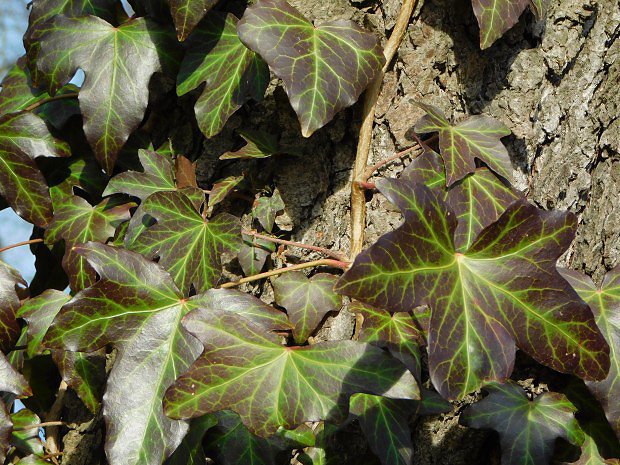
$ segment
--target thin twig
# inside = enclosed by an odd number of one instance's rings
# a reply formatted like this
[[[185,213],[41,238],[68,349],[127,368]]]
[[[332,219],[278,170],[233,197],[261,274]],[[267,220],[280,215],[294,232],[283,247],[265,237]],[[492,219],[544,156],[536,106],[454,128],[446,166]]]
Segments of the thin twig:
[[[43,105],[54,101],[63,99],[76,98],[78,97],[78,93],[68,93],[59,95],[47,98],[34,103],[24,109],[24,111],[31,111]]]
[[[261,234],[254,231],[243,230],[242,233],[243,234],[251,236],[278,244],[286,245],[305,249],[314,251],[331,257],[339,261],[346,261],[346,257],[342,253],[324,248],[320,247],[287,240],[277,238]]]
[[[396,153],[389,157],[380,161],[374,165],[367,167],[362,177],[361,181],[366,181],[378,170],[384,166],[409,154],[415,150],[422,150],[417,146],[413,146],[400,152]]]
[[[39,428],[42,428],[52,426],[62,426],[66,424],[65,422],[61,421],[47,421],[49,422],[44,422],[36,424],[28,425],[21,427],[15,427],[14,426],[13,431],[21,431]]]
[[[237,281],[226,283],[220,286],[220,288],[232,288],[242,284],[255,281],[273,276],[276,276],[285,273],[312,267],[324,266],[328,266],[343,269],[349,268],[350,263],[331,259],[321,259],[314,261],[298,264],[283,268],[277,269],[243,278]]]
[[[362,178],[366,169],[371,145],[376,103],[379,96],[384,76],[401,43],[417,0],[403,0],[396,24],[384,50],[386,61],[385,65],[366,91],[365,95],[363,113],[363,121],[360,132],[352,178],[351,195],[351,244],[350,256],[353,260],[363,249],[364,233],[366,218],[366,203],[364,191],[358,183]]]
[[[13,248],[31,244],[39,243],[43,242],[43,239],[39,238],[40,239],[34,239],[17,243],[7,246],[0,248],[0,253],[4,252]]]

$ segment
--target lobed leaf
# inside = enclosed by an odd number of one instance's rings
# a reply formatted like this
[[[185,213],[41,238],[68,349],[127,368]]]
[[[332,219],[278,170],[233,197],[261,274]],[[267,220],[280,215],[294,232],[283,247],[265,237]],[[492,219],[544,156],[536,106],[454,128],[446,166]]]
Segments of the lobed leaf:
[[[337,280],[336,276],[326,273],[319,273],[308,279],[303,272],[294,271],[285,274],[276,279],[273,283],[275,300],[281,306],[286,308],[288,316],[294,326],[292,331],[296,343],[303,344],[317,328],[325,316],[330,312],[339,311],[342,304],[342,298],[334,292],[333,288]]]
[[[291,104],[299,119],[303,136],[308,137],[329,122],[341,110],[354,104],[362,92],[380,72],[385,61],[377,36],[365,31],[352,21],[338,20],[315,26],[285,0],[262,0],[247,8],[237,27],[240,40],[263,58],[278,77],[282,79]]]
[[[259,222],[265,230],[271,233],[273,229],[273,227],[277,214],[285,209],[285,205],[278,190],[275,190],[271,196],[260,197],[255,203],[252,209],[252,216],[259,221]]]
[[[361,253],[336,286],[337,291],[374,306],[407,313],[420,305],[428,305],[431,311],[428,333],[429,368],[431,380],[441,395],[449,399],[460,398],[491,380],[504,381],[513,370],[515,345],[543,364],[561,372],[572,373],[589,380],[605,379],[609,366],[609,348],[596,326],[589,308],[555,269],[557,258],[566,250],[574,235],[577,220],[571,213],[542,211],[522,200],[513,203],[496,222],[484,228],[466,252],[457,252],[454,246],[456,218],[451,209],[435,194],[422,185],[400,180],[379,180],[378,187],[403,213],[405,221],[398,229],[383,236],[367,250]]]
[[[105,349],[101,349],[93,352],[79,352],[52,350],[52,357],[57,366],[62,378],[70,388],[74,390],[80,399],[91,413],[96,414],[99,410],[105,384],[105,374],[106,356]]]
[[[75,194],[76,188],[80,189],[80,194],[93,201],[99,199],[108,182],[108,178],[103,172],[93,157],[80,157],[73,156],[67,159],[63,159],[49,175],[50,195],[53,205],[55,209],[68,202]]]
[[[446,183],[448,187],[468,174],[474,172],[476,168],[475,162],[476,158],[482,161],[497,174],[510,181],[512,177],[512,166],[506,149],[499,139],[509,135],[511,131],[500,122],[489,116],[483,115],[475,115],[456,125],[452,125],[440,109],[431,105],[420,103],[418,105],[427,113],[415,126],[416,132],[421,133],[438,132],[440,153],[445,165]]]
[[[590,277],[573,270],[562,269],[560,272],[577,292],[591,308],[598,326],[610,347],[611,366],[607,377],[601,381],[586,381],[586,384],[600,403],[604,410],[607,418],[619,439],[620,439],[620,266],[617,266],[606,274],[600,287],[596,286]]]
[[[45,227],[52,218],[52,204],[48,187],[44,178],[35,161],[36,157],[69,156],[68,145],[53,138],[42,119],[32,113],[17,113],[0,116],[0,193],[17,214],[26,220],[40,227]]]
[[[222,213],[207,221],[201,215],[195,208],[188,197],[179,192],[158,192],[148,198],[148,203],[141,210],[141,215],[148,215],[156,220],[156,224],[143,231],[130,246],[131,249],[151,258],[159,257],[159,264],[169,271],[182,291],[187,294],[192,284],[198,292],[204,291],[216,285],[221,275],[220,255],[225,251],[236,252],[240,244],[240,224],[238,219],[227,213]]]
[[[77,351],[93,351],[111,343],[119,351],[109,376],[103,402],[103,412],[107,427],[105,450],[108,461],[113,465],[121,464],[142,465],[159,463],[172,454],[188,431],[187,422],[171,420],[164,415],[160,406],[165,389],[187,368],[199,353],[199,343],[180,328],[180,320],[189,309],[188,303],[167,272],[160,266],[135,253],[90,241],[87,245],[76,246],[76,251],[84,256],[101,278],[94,285],[82,291],[70,302],[62,308],[44,339],[44,345],[50,348]]]
[[[131,134],[143,120],[149,97],[149,83],[153,74],[174,67],[176,62],[174,39],[167,30],[144,18],[132,19],[117,27],[95,16],[86,16],[75,18],[58,15],[52,19],[38,39],[41,48],[36,63],[52,94],[73,77],[78,68],[84,71],[85,79],[78,98],[84,121],[84,132],[95,153],[96,158],[107,173],[111,174],[120,150]]]
[[[578,445],[584,441],[584,435],[574,416],[576,409],[562,394],[547,392],[530,401],[521,387],[511,381],[503,385],[495,383],[489,385],[485,388],[490,394],[482,400],[468,407],[460,416],[460,422],[466,426],[477,428],[491,428],[499,433],[502,452],[502,465],[535,465],[550,462],[556,439],[561,438]]]
[[[205,83],[205,87],[195,105],[195,112],[199,127],[207,139],[217,135],[223,128],[227,120],[249,99],[260,101],[263,97],[269,81],[269,70],[264,61],[240,41],[237,32],[238,19],[232,14],[222,14],[218,12],[211,12],[194,32],[188,41],[188,49],[179,72],[177,88],[178,95],[182,96]]]
[[[290,348],[279,345],[277,337],[266,332],[248,320],[230,313],[210,309],[209,318],[203,319],[201,314],[192,313],[183,321],[184,327],[204,344],[205,350],[189,371],[180,377],[168,390],[164,402],[164,412],[173,418],[190,418],[225,409],[234,410],[252,433],[265,437],[275,433],[279,426],[290,429],[304,422],[326,420],[341,421],[347,418],[349,396],[357,392],[378,394],[396,398],[419,398],[417,383],[401,364],[373,346],[353,341],[328,342],[305,347]]]

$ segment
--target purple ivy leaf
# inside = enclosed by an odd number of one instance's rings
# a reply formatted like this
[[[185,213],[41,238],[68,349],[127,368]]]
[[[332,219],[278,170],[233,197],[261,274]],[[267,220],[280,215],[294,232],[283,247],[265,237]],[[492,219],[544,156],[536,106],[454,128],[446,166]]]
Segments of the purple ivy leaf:
[[[285,205],[278,190],[275,190],[271,196],[260,197],[253,206],[252,211],[252,216],[257,219],[263,228],[271,234],[277,214],[285,209]]]
[[[230,176],[215,182],[212,187],[208,200],[208,206],[212,207],[217,204],[224,200],[235,188],[244,178],[244,176]]]
[[[10,352],[20,333],[20,327],[16,319],[16,314],[20,306],[20,298],[17,292],[21,286],[26,287],[27,283],[18,271],[0,260],[0,351]]]
[[[238,133],[247,143],[238,150],[234,152],[227,152],[220,156],[220,160],[231,159],[252,159],[267,158],[280,153],[280,148],[278,138],[274,135],[263,131],[239,130]]]
[[[190,34],[210,9],[217,4],[219,0],[169,0],[170,9],[177,33],[177,37],[179,41],[184,41]]]
[[[242,234],[243,242],[237,254],[237,258],[245,275],[249,276],[257,274],[261,272],[269,256],[276,251],[276,246],[273,242],[253,236]]]

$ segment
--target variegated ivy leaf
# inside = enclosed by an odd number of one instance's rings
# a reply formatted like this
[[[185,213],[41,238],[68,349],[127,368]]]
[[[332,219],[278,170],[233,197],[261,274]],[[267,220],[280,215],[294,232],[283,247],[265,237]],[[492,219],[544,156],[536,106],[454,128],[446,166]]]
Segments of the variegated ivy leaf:
[[[234,152],[227,152],[220,156],[220,160],[231,159],[254,159],[267,158],[280,153],[280,149],[278,139],[275,135],[263,131],[239,130],[238,133],[247,143],[238,150]]]
[[[184,41],[194,29],[205,15],[219,0],[169,0],[169,5],[177,33],[177,37],[179,41]]]
[[[244,178],[244,176],[231,176],[215,182],[213,185],[209,195],[208,202],[209,207],[212,207],[217,204],[224,200],[235,188]]]
[[[156,192],[163,191],[173,191],[177,190],[174,175],[174,164],[172,159],[167,155],[155,151],[140,149],[137,153],[144,172],[134,171],[129,171],[123,172],[113,177],[109,182],[103,194],[105,196],[117,193],[123,193],[128,194],[143,200]]]
[[[482,115],[471,116],[459,124],[453,125],[438,107],[422,103],[418,104],[427,114],[414,126],[417,133],[439,132],[439,147],[441,156],[444,162],[446,175],[446,183],[448,187],[468,174],[474,172],[476,168],[475,162],[476,158],[482,161],[496,173],[510,181],[512,168],[508,152],[501,142],[501,138],[510,135],[510,131],[500,122],[490,116]]]
[[[48,187],[44,178],[35,161],[37,157],[69,156],[68,145],[53,138],[42,119],[31,113],[16,113],[0,116],[0,193],[17,214],[26,220],[40,227],[45,227],[52,218],[52,204]]]
[[[189,311],[189,302],[179,290],[168,273],[160,266],[135,253],[90,241],[87,245],[76,246],[76,251],[84,256],[101,278],[94,285],[84,290],[62,308],[42,342],[45,347],[75,351],[92,351],[111,344],[119,351],[107,382],[103,405],[107,428],[105,450],[110,465],[144,465],[163,462],[178,446],[188,430],[187,422],[171,420],[164,416],[161,406],[164,390],[187,368],[200,352],[200,344],[180,327],[181,318]]]
[[[459,182],[454,183],[450,187],[446,187],[444,167],[439,155],[431,151],[427,151],[413,160],[401,174],[401,179],[424,184],[438,195],[455,213],[458,221],[455,236],[455,245],[458,251],[465,250],[471,245],[478,234],[487,226],[497,220],[510,204],[522,197],[519,193],[512,190],[486,168],[478,168]]]
[[[242,268],[244,274],[247,276],[255,275],[261,272],[265,264],[267,259],[272,253],[276,251],[276,246],[273,242],[253,236],[242,234],[243,241],[237,254],[237,258]]]
[[[350,411],[358,420],[362,431],[368,442],[369,447],[380,460],[383,465],[411,465],[413,455],[413,446],[409,424],[410,417],[415,414],[419,403],[411,400],[397,399],[390,399],[383,397],[364,394],[355,394],[351,399]]]
[[[521,387],[510,380],[505,384],[490,383],[485,389],[489,391],[489,395],[482,400],[468,407],[460,416],[460,422],[468,427],[494,429],[499,433],[502,452],[502,465],[535,465],[549,463],[553,452],[556,439],[561,438],[579,446],[585,437],[574,416],[576,409],[563,394],[547,392],[530,401]]]
[[[3,464],[6,458],[6,454],[10,448],[10,444],[12,429],[13,425],[8,411],[3,401],[0,399],[0,462]],[[0,371],[2,362],[0,359]],[[0,357],[4,357],[1,353]]]
[[[273,227],[277,214],[285,209],[285,205],[278,190],[276,189],[271,196],[260,197],[255,203],[252,209],[252,216],[257,219],[266,231],[272,232]]]
[[[11,443],[24,454],[44,455],[44,448],[40,437],[38,428],[28,428],[34,425],[41,423],[41,419],[33,412],[26,409],[22,409],[15,413],[11,414],[11,420],[13,424],[13,429]]]
[[[230,214],[222,213],[209,220],[204,219],[187,196],[180,192],[158,192],[149,197],[141,210],[141,215],[148,215],[156,220],[156,224],[145,229],[131,245],[131,249],[151,258],[159,257],[159,264],[169,271],[177,284],[185,294],[189,293],[191,284],[199,292],[215,286],[221,275],[221,253],[226,252],[236,252],[240,244],[241,233],[239,220]]]
[[[240,41],[237,32],[238,19],[229,13],[210,12],[187,42],[189,47],[181,66],[178,77],[177,92],[180,97],[205,83],[205,87],[195,105],[195,112],[199,127],[205,136],[211,138],[220,132],[231,115],[235,112],[247,101],[251,99],[258,101],[262,99],[269,82],[269,70],[264,61]]]
[[[84,70],[85,80],[78,97],[84,121],[84,131],[98,161],[107,173],[112,173],[119,152],[131,134],[142,121],[149,99],[149,83],[154,72],[173,70],[176,65],[175,43],[173,34],[155,23],[143,18],[132,19],[117,27],[99,18],[92,16],[73,18],[60,15],[53,18],[38,38],[41,49],[36,63],[52,94],[73,77],[78,68]]]
[[[109,239],[113,237],[117,226],[130,218],[130,208],[135,207],[135,203],[126,202],[123,197],[108,197],[95,206],[91,206],[87,201],[80,197],[74,196],[65,202],[57,209],[46,233],[46,242],[51,244],[64,239],[65,243],[65,252],[62,263],[65,270],[70,280],[70,285],[73,291],[77,292],[93,284],[96,278],[95,272],[88,264],[85,258],[81,256],[74,250],[74,246],[91,241],[104,243]]]
[[[581,273],[571,270],[560,270],[561,274],[565,277],[577,292],[592,309],[597,324],[607,341],[610,347],[611,366],[608,375],[604,380],[599,382],[587,381],[586,384],[601,404],[608,420],[620,440],[620,266],[617,266],[606,274],[600,287],[597,287],[589,277]]]
[[[340,310],[343,298],[334,292],[333,288],[337,280],[336,276],[325,273],[319,273],[308,279],[303,272],[294,271],[282,275],[273,282],[275,301],[287,310],[288,317],[294,325],[293,334],[296,343],[303,344],[316,329],[327,313]]]
[[[489,47],[506,32],[510,29],[517,23],[519,18],[528,5],[531,7],[540,20],[544,11],[547,0],[472,0],[472,6],[480,28],[480,46],[483,50]]]
[[[429,368],[431,380],[440,394],[449,399],[460,398],[491,380],[504,381],[512,372],[516,346],[528,353],[538,361],[560,372],[573,373],[585,379],[598,380],[606,378],[609,365],[609,347],[596,326],[590,309],[555,269],[556,261],[572,241],[576,226],[576,216],[566,212],[545,212],[522,200],[513,203],[495,222],[483,229],[470,247],[463,253],[454,248],[454,235],[457,224],[456,216],[446,204],[425,186],[401,180],[385,179],[377,183],[378,188],[403,212],[405,221],[398,229],[384,235],[368,249],[360,254],[335,287],[340,292],[377,307],[407,312],[420,305],[428,305],[431,311],[428,333]]]
[[[359,392],[383,395],[388,397],[418,399],[419,391],[413,376],[397,361],[378,348],[354,341],[327,342],[305,347],[290,348],[281,346],[278,337],[264,331],[261,327],[238,315],[209,308],[208,319],[194,312],[184,319],[184,327],[204,344],[205,350],[189,371],[180,377],[167,391],[164,402],[164,410],[171,418],[190,418],[225,409],[232,410],[239,414],[242,422],[255,434],[266,437],[276,432],[279,426],[290,429],[306,421],[329,420],[339,422],[347,418],[349,395]]]
[[[20,333],[20,327],[16,319],[16,313],[20,306],[20,298],[17,292],[20,286],[26,287],[27,284],[18,271],[0,260],[0,351],[10,352]]]
[[[303,136],[308,137],[329,122],[341,110],[352,105],[381,70],[385,61],[378,39],[374,34],[365,31],[352,21],[338,20],[315,26],[285,0],[262,0],[247,8],[237,28],[241,41],[261,56],[276,75],[282,79],[291,104],[299,119]]]
[[[189,431],[177,449],[164,463],[164,465],[206,465],[207,462],[202,443],[206,432],[215,426],[218,422],[215,415],[206,415],[195,419],[190,424]]]

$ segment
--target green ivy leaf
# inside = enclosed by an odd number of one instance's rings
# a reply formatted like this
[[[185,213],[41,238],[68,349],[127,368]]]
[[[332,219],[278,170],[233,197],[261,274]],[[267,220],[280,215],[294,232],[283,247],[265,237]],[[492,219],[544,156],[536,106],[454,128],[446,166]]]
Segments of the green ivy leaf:
[[[502,452],[502,465],[536,465],[550,462],[556,439],[561,438],[579,446],[583,441],[584,435],[574,416],[576,409],[563,394],[547,392],[530,401],[521,387],[510,381],[504,385],[493,383],[484,388],[490,392],[486,398],[468,407],[460,416],[460,422],[469,427],[494,429],[499,433]]]
[[[8,71],[0,85],[2,88],[0,92],[0,115],[22,111],[32,105],[50,96],[43,90],[32,87],[30,74],[27,68],[26,57],[22,56],[18,60],[16,64]]]
[[[237,257],[240,264],[245,275],[249,276],[257,274],[261,272],[265,264],[267,259],[272,253],[276,251],[276,246],[273,242],[244,234],[242,234],[243,243],[241,245]]]
[[[294,326],[293,335],[296,343],[303,344],[316,329],[326,315],[330,312],[339,311],[342,304],[342,298],[334,292],[333,288],[338,278],[333,275],[325,273],[319,273],[308,279],[303,272],[294,271],[281,276],[273,282],[275,300],[281,306],[286,308],[288,316]]]
[[[66,144],[53,138],[43,120],[31,113],[6,114],[0,118],[0,193],[17,214],[26,220],[40,227],[45,227],[52,218],[52,204],[48,187],[44,178],[35,161],[36,157],[69,156],[69,149]]]
[[[10,352],[20,333],[20,327],[16,319],[16,313],[20,306],[20,298],[17,292],[20,286],[27,286],[26,282],[18,271],[0,260],[0,351]]]
[[[75,351],[93,351],[111,343],[119,351],[108,379],[103,404],[103,413],[107,424],[106,455],[110,464],[143,465],[163,462],[178,446],[188,430],[187,422],[166,419],[161,408],[162,397],[166,388],[184,371],[200,352],[199,343],[180,328],[180,320],[189,309],[188,303],[167,272],[160,266],[135,253],[90,241],[87,245],[76,246],[76,251],[84,256],[101,278],[94,285],[84,290],[61,309],[44,340],[45,347]]]
[[[177,37],[179,41],[184,41],[194,29],[205,15],[220,0],[169,0],[169,5],[177,33]]]
[[[382,465],[411,465],[413,455],[413,444],[411,438],[411,431],[409,427],[409,418],[414,415],[417,409],[418,402],[409,400],[397,399],[390,399],[383,397],[364,394],[357,394],[351,397],[351,413],[357,417],[362,431],[368,442],[370,448],[381,461]]]
[[[37,64],[47,83],[50,90],[54,92],[71,79],[79,67],[85,72],[85,80],[79,94],[80,107],[84,120],[84,132],[95,153],[96,158],[107,173],[112,173],[119,152],[131,134],[143,120],[149,97],[149,82],[153,74],[175,66],[175,53],[174,38],[167,30],[144,18],[132,19],[117,27],[99,18],[92,16],[73,18],[59,15],[52,20],[38,39],[41,47]]]
[[[580,296],[591,308],[598,326],[602,332],[610,347],[611,366],[608,375],[604,380],[599,382],[587,381],[586,384],[604,409],[607,419],[620,440],[620,266],[617,266],[606,274],[600,287],[596,286],[590,277],[576,271],[563,269],[559,270]]]
[[[285,205],[278,190],[275,190],[271,196],[261,197],[256,201],[252,209],[252,216],[259,221],[265,230],[271,233],[277,214],[285,209]]]
[[[49,175],[50,194],[55,210],[61,207],[65,203],[70,202],[75,194],[75,188],[80,188],[82,195],[87,195],[89,199],[95,200],[100,198],[108,180],[108,178],[94,159],[93,157],[77,157],[73,156],[69,158],[61,160],[57,167]]]
[[[4,354],[0,352],[0,392],[8,392],[23,397],[31,395],[32,392],[25,378],[18,372],[14,369]]]
[[[490,116],[482,115],[469,116],[465,121],[453,126],[440,109],[431,105],[420,103],[418,104],[427,114],[414,126],[417,133],[439,132],[439,143],[440,153],[445,165],[446,179],[446,185],[449,186],[476,170],[475,159],[477,158],[484,162],[493,171],[510,181],[512,168],[508,153],[500,139],[512,133],[503,124]]]
[[[244,176],[231,176],[215,182],[212,187],[208,200],[208,206],[212,207],[217,204],[224,200],[244,178]]]
[[[400,179],[424,184],[438,195],[455,213],[458,221],[455,236],[455,245],[459,251],[467,249],[473,242],[476,237],[484,228],[497,220],[510,204],[523,197],[508,187],[491,172],[485,168],[478,168],[459,182],[447,187],[443,164],[439,155],[431,151],[427,152],[413,160],[401,174]]]
[[[403,212],[405,221],[398,229],[383,236],[367,250],[358,255],[352,267],[343,275],[336,288],[340,292],[377,307],[408,312],[420,305],[429,305],[431,312],[428,340],[430,378],[441,395],[449,399],[460,398],[491,380],[503,381],[511,374],[514,362],[515,345],[542,363],[560,372],[573,373],[588,380],[605,379],[609,365],[609,348],[595,324],[591,311],[555,269],[556,260],[566,249],[572,240],[576,226],[576,216],[566,212],[545,212],[522,200],[513,203],[496,222],[484,228],[465,253],[457,252],[453,244],[457,218],[448,206],[424,186],[401,180],[385,179],[377,183],[378,188]]]
[[[225,251],[236,252],[239,246],[241,234],[239,220],[228,213],[222,213],[207,221],[201,215],[195,208],[188,197],[179,192],[158,192],[148,198],[148,206],[142,210],[142,214],[147,214],[155,219],[157,223],[143,231],[131,245],[131,249],[151,258],[159,257],[159,263],[170,272],[175,281],[184,293],[188,293],[192,284],[198,292],[214,287],[221,275],[220,255]]]
[[[134,207],[136,203],[127,203],[123,197],[108,197],[95,206],[91,206],[87,201],[80,197],[74,196],[57,209],[46,233],[46,242],[51,244],[64,239],[65,243],[65,252],[62,263],[64,269],[69,277],[71,288],[75,293],[95,283],[96,275],[85,259],[73,249],[77,245],[92,241],[104,243],[109,239],[113,237],[117,226],[130,218],[130,208]]]
[[[537,16],[541,19],[545,6],[546,0],[472,0],[472,6],[480,28],[480,47],[484,49],[488,48],[498,39],[518,22],[519,18],[528,5],[532,8]]]
[[[237,32],[238,19],[230,13],[225,15],[218,12],[211,12],[194,32],[188,41],[188,50],[181,65],[178,78],[177,92],[180,97],[205,83],[205,87],[195,105],[195,112],[199,127],[207,138],[211,138],[220,132],[231,115],[250,99],[260,101],[263,97],[269,81],[269,69],[262,59],[240,41]]]
[[[281,346],[277,337],[242,317],[231,313],[209,309],[208,318],[203,319],[201,313],[188,315],[183,321],[184,327],[204,344],[205,350],[189,371],[180,377],[167,391],[164,402],[164,412],[174,418],[189,418],[229,408],[239,414],[243,423],[255,434],[265,437],[275,433],[279,426],[290,429],[306,421],[332,420],[341,421],[347,418],[349,395],[359,392],[377,394],[398,398],[419,398],[417,383],[401,364],[376,347],[353,341],[328,342],[305,347],[291,348]]]
[[[581,447],[581,457],[575,462],[570,463],[573,465],[620,465],[620,459],[614,458],[606,459],[601,456],[596,443],[592,437],[586,434],[584,441]]]
[[[13,429],[11,443],[19,450],[25,454],[44,455],[44,450],[43,444],[39,436],[39,428],[27,428],[41,423],[41,419],[33,412],[27,409],[23,409],[15,413],[11,414],[11,420],[13,424]]]
[[[203,449],[203,440],[206,432],[214,427],[217,423],[217,418],[213,415],[207,415],[194,419],[190,424],[189,431],[175,452],[166,460],[165,465],[207,465],[205,453]]]
[[[299,118],[303,136],[307,137],[326,124],[341,110],[352,105],[381,70],[385,61],[379,41],[375,35],[365,31],[352,21],[338,20],[328,22],[316,27],[297,10],[284,0],[261,0],[247,9],[237,28],[241,41],[261,56],[276,75],[282,79],[291,104]]]
[[[267,158],[280,153],[280,148],[278,138],[274,135],[263,131],[239,130],[238,133],[247,143],[238,150],[234,152],[227,152],[220,156],[220,160],[233,159],[256,159]]]
[[[28,455],[28,456],[21,458],[17,463],[20,465],[49,465],[49,462],[42,458],[42,457],[34,455]]]

